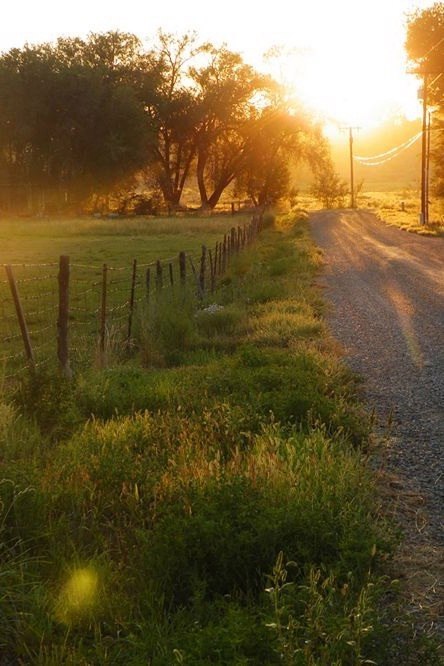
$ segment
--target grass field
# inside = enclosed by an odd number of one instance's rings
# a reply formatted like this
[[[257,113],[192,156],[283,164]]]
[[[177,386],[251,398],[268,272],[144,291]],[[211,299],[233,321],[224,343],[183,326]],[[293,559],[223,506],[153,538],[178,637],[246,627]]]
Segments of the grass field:
[[[367,208],[377,213],[381,220],[390,225],[396,226],[407,231],[417,233],[421,235],[438,236],[444,235],[444,202],[439,200],[433,200],[429,207],[430,223],[422,226],[419,221],[420,195],[417,191],[407,190],[388,192],[366,192],[359,195],[358,204],[360,208]]]
[[[173,259],[175,277],[178,281],[178,254],[182,251],[193,257],[198,270],[202,243],[213,249],[215,245],[232,226],[241,226],[251,218],[244,215],[203,217],[102,219],[86,218],[66,220],[19,219],[0,221],[0,264],[12,264],[28,326],[37,364],[55,361],[57,330],[57,264],[60,255],[68,255],[71,261],[70,296],[70,342],[75,363],[90,364],[96,360],[102,275],[102,264],[107,263],[109,270],[108,291],[108,336],[113,343],[123,338],[128,327],[128,304],[131,288],[133,259],[138,262],[135,298],[137,304],[144,300],[146,266],[156,260]],[[20,332],[5,272],[0,277],[0,342],[3,348],[0,359],[5,374],[10,380],[17,371],[24,371],[26,364]],[[155,276],[153,267],[152,288],[154,289]],[[165,284],[170,276],[164,274]],[[192,281],[191,269],[187,267]]]
[[[101,371],[91,368],[78,372],[70,383],[49,372],[38,372],[0,402],[0,581],[0,653],[5,663],[57,666],[210,664],[316,666],[399,663],[400,621],[390,623],[395,586],[385,575],[385,564],[395,540],[379,508],[373,475],[367,466],[369,421],[356,399],[357,382],[335,355],[322,319],[323,305],[313,281],[323,260],[308,236],[307,224],[283,217],[250,248],[236,258],[214,294],[199,303],[192,294],[173,294],[152,308],[148,322],[140,317],[130,358]],[[407,646],[413,660],[404,664],[434,663],[433,649],[417,640]],[[203,241],[198,228],[193,239],[196,245]],[[163,245],[168,254],[178,247]]]
[[[102,219],[86,218],[45,220],[33,218],[9,220],[0,220],[0,263],[42,263],[58,261],[60,254],[69,255],[73,262],[99,264],[105,262],[117,266],[129,265],[135,257],[143,263],[171,256],[181,251],[199,252],[201,244],[213,244],[218,240],[234,225],[240,225],[250,217],[240,215],[230,216],[201,217]]]

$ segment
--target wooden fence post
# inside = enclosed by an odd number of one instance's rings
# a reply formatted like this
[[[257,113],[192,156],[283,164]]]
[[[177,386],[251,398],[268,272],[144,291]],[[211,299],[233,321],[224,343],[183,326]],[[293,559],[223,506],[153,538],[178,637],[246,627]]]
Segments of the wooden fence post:
[[[169,271],[170,283],[172,287],[174,287],[174,283],[173,266],[171,262],[169,264]]]
[[[146,271],[145,281],[146,291],[146,298],[148,304],[150,300],[150,295],[151,277],[151,273],[150,268],[147,268]]]
[[[197,292],[198,297],[201,298],[203,297],[203,293],[201,291],[200,281],[196,271],[192,257],[190,255],[189,259],[193,274],[194,277],[196,282]]]
[[[35,360],[28,330],[16,283],[11,266],[7,265],[5,268],[14,303],[23,341],[25,352],[29,367],[32,372],[35,370]]]
[[[227,267],[228,260],[227,255],[227,237],[225,233],[223,241],[222,267],[222,272],[226,272],[225,271]]]
[[[214,272],[216,276],[216,274],[218,270],[218,266],[219,250],[219,242],[216,242],[215,246],[214,259]]]
[[[211,249],[209,249],[208,252],[209,256],[210,268],[210,289],[212,294],[214,292],[215,284],[215,271],[216,269],[215,265],[215,261],[213,261],[213,257]]]
[[[185,252],[181,251],[179,254],[179,264],[180,280],[182,287],[185,287],[186,281],[186,256]]]
[[[59,305],[57,326],[58,332],[58,347],[57,351],[60,367],[63,375],[68,378],[73,377],[69,363],[68,333],[69,325],[69,292],[70,270],[70,263],[69,256],[60,255],[59,266],[58,282],[59,290]]]
[[[222,253],[222,242],[219,242],[219,247],[218,266],[218,274],[221,275],[222,273],[222,258],[223,260]]]
[[[138,260],[134,259],[133,264],[131,284],[130,298],[129,305],[128,330],[127,337],[127,346],[129,346],[131,341],[132,327],[133,315],[135,299],[135,290],[137,270],[137,261]]]
[[[156,290],[157,294],[159,294],[163,286],[163,269],[160,260],[157,260],[156,265]]]
[[[202,297],[205,292],[205,283],[206,263],[206,259],[207,249],[205,245],[202,245],[202,251],[200,263],[200,269],[199,280],[200,290]]]
[[[236,229],[233,227],[232,226],[230,234],[231,233],[230,243],[231,247],[230,250],[233,255],[236,251]]]
[[[104,365],[105,357],[106,324],[107,295],[107,265],[108,264],[104,263],[102,269],[102,287],[101,300],[100,323],[100,362],[102,366]]]

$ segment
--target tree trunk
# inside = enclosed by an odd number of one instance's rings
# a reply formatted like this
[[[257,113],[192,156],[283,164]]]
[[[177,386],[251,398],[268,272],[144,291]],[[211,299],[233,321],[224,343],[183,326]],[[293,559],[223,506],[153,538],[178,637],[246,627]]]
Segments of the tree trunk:
[[[212,209],[216,206],[220,199],[220,198],[224,191],[231,183],[234,179],[235,175],[231,175],[222,179],[219,182],[216,186],[213,192],[208,199],[208,207]]]
[[[205,166],[207,159],[207,155],[199,152],[196,171],[197,175],[197,180],[198,186],[201,202],[201,208],[208,208],[208,197],[206,189],[204,173],[205,173]]]

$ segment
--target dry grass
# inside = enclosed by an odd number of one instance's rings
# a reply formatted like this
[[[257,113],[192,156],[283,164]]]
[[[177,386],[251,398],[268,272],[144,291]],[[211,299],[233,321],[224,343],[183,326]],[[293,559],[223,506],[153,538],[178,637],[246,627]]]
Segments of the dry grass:
[[[367,192],[360,195],[358,203],[361,208],[365,207],[377,213],[378,217],[387,224],[396,226],[407,231],[417,233],[421,235],[438,236],[444,235],[444,203],[439,200],[433,201],[430,206],[430,223],[422,226],[419,222],[420,193],[413,190],[400,190],[391,192]]]
[[[390,567],[390,574],[399,580],[399,590],[408,622],[416,636],[420,635],[439,641],[439,623],[441,623],[441,632],[444,612],[444,548],[428,541],[423,533],[428,521],[425,500],[412,486],[395,474],[380,470],[377,477],[380,496],[384,515],[398,524],[406,535],[393,555]],[[444,657],[444,645],[440,645],[441,651]]]

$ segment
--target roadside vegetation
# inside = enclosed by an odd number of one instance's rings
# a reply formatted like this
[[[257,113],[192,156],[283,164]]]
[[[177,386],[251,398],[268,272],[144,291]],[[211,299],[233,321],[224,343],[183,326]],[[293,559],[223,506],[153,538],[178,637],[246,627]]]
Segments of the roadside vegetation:
[[[426,225],[420,224],[418,212],[420,196],[419,192],[412,190],[400,190],[389,192],[367,192],[359,194],[359,207],[368,208],[377,214],[380,219],[387,224],[395,226],[407,231],[429,236],[444,236],[444,211],[442,199],[434,199],[430,206],[430,222]]]
[[[47,372],[23,383],[13,396],[4,394],[0,415],[1,458],[0,465],[1,594],[0,651],[7,663],[48,664],[332,664],[389,663],[393,643],[387,623],[381,619],[381,598],[389,599],[394,589],[383,570],[395,539],[380,514],[373,477],[366,465],[369,423],[356,398],[357,383],[334,355],[322,319],[322,302],[312,284],[321,258],[308,237],[305,223],[283,217],[263,234],[255,246],[237,258],[210,301],[196,303],[192,294],[157,304],[147,323],[142,316],[133,357],[125,364],[86,372],[68,383]]]

